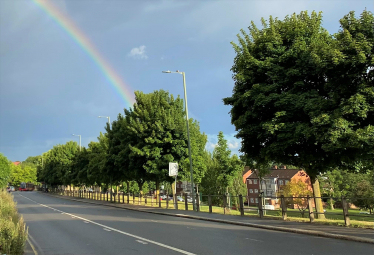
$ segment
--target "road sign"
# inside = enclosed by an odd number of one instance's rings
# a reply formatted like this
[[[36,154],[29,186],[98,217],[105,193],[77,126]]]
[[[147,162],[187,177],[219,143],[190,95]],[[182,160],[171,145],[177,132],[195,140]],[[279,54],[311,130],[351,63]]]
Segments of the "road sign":
[[[169,162],[169,176],[177,176],[178,174],[178,163],[175,163]]]

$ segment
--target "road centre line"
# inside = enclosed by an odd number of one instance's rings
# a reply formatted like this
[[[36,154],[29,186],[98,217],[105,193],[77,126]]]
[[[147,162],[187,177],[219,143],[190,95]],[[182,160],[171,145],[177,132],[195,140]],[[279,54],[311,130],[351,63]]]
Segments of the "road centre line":
[[[39,203],[31,199],[20,194],[19,195],[37,204],[50,209],[55,210],[64,214],[68,215],[72,217],[74,216],[75,218],[80,219],[104,228],[105,229],[111,230],[121,234],[129,236],[149,243],[172,250],[183,254],[190,255],[194,255],[196,254],[192,253],[161,243],[145,238],[135,235],[104,225],[75,215],[65,212],[62,211],[52,207]]]

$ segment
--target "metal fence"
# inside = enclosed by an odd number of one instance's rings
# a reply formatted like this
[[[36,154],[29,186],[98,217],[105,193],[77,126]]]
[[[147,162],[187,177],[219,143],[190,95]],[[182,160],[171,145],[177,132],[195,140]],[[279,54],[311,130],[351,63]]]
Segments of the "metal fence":
[[[360,221],[372,222],[374,227],[374,216],[371,211],[362,211],[355,207],[355,204],[367,202],[373,198],[348,198],[342,197],[338,198],[330,197],[286,197],[282,196],[278,197],[264,196],[260,195],[254,200],[258,203],[251,203],[251,198],[247,196],[218,195],[205,195],[201,194],[196,194],[195,201],[195,210],[201,212],[248,216],[256,216],[261,218],[268,217],[276,217],[285,220],[289,217],[301,218],[305,218],[306,221],[313,222],[317,219],[324,218],[332,220],[339,220],[344,221],[344,225],[349,226],[351,220]],[[49,192],[65,196],[111,202],[116,203],[139,205],[180,210],[194,210],[192,201],[192,197],[187,194],[163,194],[159,195],[147,194],[137,194],[120,192],[116,193],[79,190],[63,190],[56,188],[51,188]],[[317,212],[315,205],[320,202],[323,211]]]

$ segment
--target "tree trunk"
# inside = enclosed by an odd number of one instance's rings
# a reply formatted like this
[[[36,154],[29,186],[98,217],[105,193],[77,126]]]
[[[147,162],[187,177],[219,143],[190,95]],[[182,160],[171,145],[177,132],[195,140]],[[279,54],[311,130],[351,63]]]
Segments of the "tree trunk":
[[[156,182],[156,204],[160,203],[159,202],[159,188],[160,184],[158,180]]]
[[[319,182],[317,178],[315,177],[313,178],[311,178],[313,190],[313,194],[315,198],[314,198],[317,215],[316,215],[318,219],[325,219],[325,215],[323,213],[323,208],[321,196]]]
[[[334,207],[333,198],[330,198],[330,206],[331,210],[334,210]]]

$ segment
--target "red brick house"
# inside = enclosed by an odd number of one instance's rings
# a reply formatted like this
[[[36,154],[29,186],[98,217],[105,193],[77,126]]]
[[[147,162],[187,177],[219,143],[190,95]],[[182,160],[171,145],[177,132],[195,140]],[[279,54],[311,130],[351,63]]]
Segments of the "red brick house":
[[[22,163],[20,161],[16,161],[12,163],[17,166],[18,165]]]
[[[308,184],[308,189],[312,190],[311,180],[304,170],[298,169],[288,169],[284,166],[278,169],[275,165],[268,174],[267,174],[260,180],[257,170],[253,170],[246,179],[247,193],[247,199],[250,205],[258,205],[258,199],[259,195],[262,191],[265,198],[265,205],[272,205],[276,208],[279,206],[278,193],[282,186],[285,185],[292,180],[301,180]],[[243,177],[244,180],[244,174]]]

